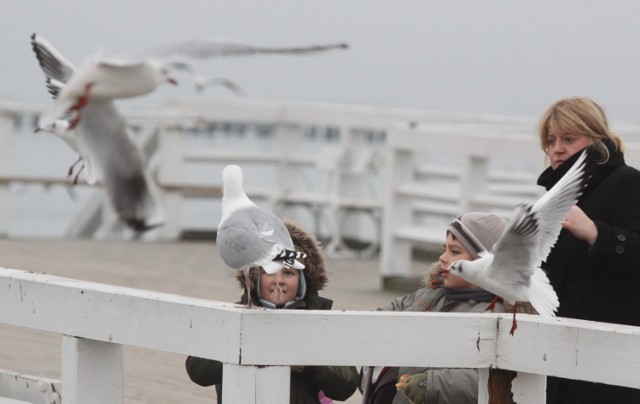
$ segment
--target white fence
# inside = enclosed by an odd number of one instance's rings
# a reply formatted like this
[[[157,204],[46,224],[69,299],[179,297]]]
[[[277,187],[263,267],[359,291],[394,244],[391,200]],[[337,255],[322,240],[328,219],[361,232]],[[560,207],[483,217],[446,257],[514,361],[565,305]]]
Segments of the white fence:
[[[517,203],[534,200],[543,190],[534,183],[544,164],[544,157],[537,144],[535,119],[471,114],[448,114],[419,111],[273,102],[172,102],[158,109],[126,113],[130,124],[137,129],[137,140],[149,158],[161,188],[168,222],[152,235],[160,239],[176,239],[184,230],[189,201],[200,198],[212,201],[210,211],[219,211],[222,166],[231,162],[239,163],[257,172],[272,172],[271,180],[247,185],[248,195],[280,215],[295,218],[326,242],[328,254],[355,253],[344,243],[347,237],[364,239],[370,245],[356,253],[368,256],[381,251],[381,277],[387,278],[412,276],[411,253],[417,247],[440,251],[445,225],[457,215],[469,210],[489,210],[507,216]],[[64,178],[30,178],[12,171],[11,156],[16,121],[32,122],[42,108],[5,102],[0,105],[0,235],[7,234],[8,215],[11,209],[11,184],[66,185]],[[67,234],[71,237],[122,234],[125,230],[111,209],[104,194],[98,190],[71,220]],[[627,161],[640,167],[640,126],[616,125],[628,142]],[[188,139],[208,136],[213,133],[224,139],[231,133],[239,140],[217,145],[191,144]],[[194,166],[209,166],[210,170],[193,181],[188,174]],[[208,231],[215,231],[215,219]]]
[[[533,202],[545,192],[543,188],[536,185],[537,177],[545,167],[545,158],[534,132],[525,126],[503,125],[462,127],[458,125],[427,124],[415,125],[397,124],[389,131],[387,142],[387,155],[388,167],[386,174],[380,275],[384,278],[412,276],[411,262],[413,248],[420,247],[435,251],[441,250],[446,228],[450,221],[464,212],[475,211],[493,212],[508,219],[517,203]],[[625,126],[623,134],[630,140],[626,142],[625,159],[629,165],[640,167],[640,127]]]
[[[344,243],[345,235],[370,241],[369,247],[360,253],[367,254],[376,253],[381,241],[384,194],[383,173],[387,168],[386,139],[389,128],[399,122],[409,123],[432,122],[463,128],[519,128],[532,126],[532,120],[506,117],[435,113],[420,111],[270,102],[204,103],[173,102],[155,110],[126,112],[129,123],[138,130],[137,140],[149,157],[163,192],[163,198],[168,211],[168,223],[159,230],[158,238],[175,239],[185,227],[184,214],[187,198],[220,198],[220,175],[200,178],[195,182],[187,176],[192,167],[205,164],[214,167],[234,162],[274,172],[272,181],[248,189],[251,195],[285,216],[291,209],[306,210],[316,234],[329,240],[327,250],[331,255],[350,250]],[[26,125],[35,120],[42,107],[5,102],[0,104],[0,138],[3,144],[0,166],[0,234],[7,233],[7,216],[10,206],[10,183],[62,185],[69,183],[62,178],[29,178],[12,170],[10,159],[16,121]],[[103,194],[97,191],[72,220],[67,232],[68,236],[90,236],[121,233],[123,228],[111,211]],[[220,138],[232,134],[245,139],[244,143],[229,142],[223,146],[190,146],[189,139],[195,137],[205,138],[217,131]]]
[[[289,403],[289,365],[334,365],[464,367],[480,369],[480,403],[488,403],[487,379],[490,368],[513,370],[519,375],[513,383],[514,397],[519,404],[544,402],[545,375],[549,375],[640,388],[640,328],[564,319],[544,320],[536,316],[519,314],[516,335],[510,336],[511,318],[510,314],[402,313],[347,311],[247,310],[231,304],[88,282],[0,267],[0,323],[60,334],[62,339],[62,384],[41,381],[43,386],[54,385],[56,394],[50,402],[69,404],[82,403],[123,403],[123,345],[215,359],[223,362],[225,375],[223,388],[225,403]],[[0,382],[0,397],[25,401],[31,392],[16,385],[9,387]],[[50,386],[41,394],[51,399],[53,390]],[[282,346],[285,340],[288,349],[263,349]]]

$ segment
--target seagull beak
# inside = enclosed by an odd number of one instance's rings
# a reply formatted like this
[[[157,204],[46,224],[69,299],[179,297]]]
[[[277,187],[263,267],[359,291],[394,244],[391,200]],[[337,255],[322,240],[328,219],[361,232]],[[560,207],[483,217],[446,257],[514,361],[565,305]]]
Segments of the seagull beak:
[[[39,127],[35,129],[33,133],[39,133],[39,132],[43,131],[43,129]]]
[[[176,86],[178,85],[178,83],[174,78],[170,77],[168,77],[167,79],[167,83],[168,82],[173,85]]]

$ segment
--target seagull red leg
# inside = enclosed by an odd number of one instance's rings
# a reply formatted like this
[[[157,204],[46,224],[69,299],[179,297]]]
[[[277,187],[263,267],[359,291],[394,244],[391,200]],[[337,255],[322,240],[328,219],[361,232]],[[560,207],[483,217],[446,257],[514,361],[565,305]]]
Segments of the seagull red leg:
[[[512,327],[510,331],[511,336],[513,336],[517,328],[516,313],[516,304],[518,303],[514,303],[513,306],[513,318]]]
[[[489,311],[493,312],[495,310],[495,306],[498,301],[502,299],[498,296],[495,296],[491,301],[486,310],[484,311]]]
[[[82,172],[85,167],[84,163],[76,174],[74,178],[73,183],[74,186],[77,185],[80,173]]]
[[[73,174],[73,170],[76,165],[82,160],[82,157],[78,157],[78,161],[77,159],[69,168],[68,173],[68,177],[72,176]]]

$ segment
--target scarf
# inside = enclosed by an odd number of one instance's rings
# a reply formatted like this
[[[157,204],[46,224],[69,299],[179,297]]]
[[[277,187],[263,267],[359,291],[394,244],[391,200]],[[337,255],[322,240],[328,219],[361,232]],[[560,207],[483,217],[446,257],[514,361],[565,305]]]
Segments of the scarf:
[[[443,286],[443,289],[445,297],[450,300],[472,300],[478,302],[488,302],[494,299],[495,295],[483,289],[479,288],[448,288]]]

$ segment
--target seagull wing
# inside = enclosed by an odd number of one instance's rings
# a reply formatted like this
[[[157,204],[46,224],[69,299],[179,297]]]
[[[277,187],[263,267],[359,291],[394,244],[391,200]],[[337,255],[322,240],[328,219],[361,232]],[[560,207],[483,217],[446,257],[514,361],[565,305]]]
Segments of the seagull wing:
[[[76,70],[72,63],[67,59],[49,42],[44,38],[34,33],[31,37],[31,45],[41,68],[46,78],[46,86],[55,101],[59,96],[66,88],[66,84],[74,74]],[[61,106],[46,116],[40,118],[40,127],[45,127],[52,123],[55,119],[67,119],[71,117],[66,112],[73,104],[71,101],[63,102],[64,106]]]
[[[531,209],[531,205],[523,204],[517,206],[505,232],[495,245],[493,251],[494,256],[491,264],[486,270],[486,275],[503,286],[507,290],[519,290],[528,286],[535,270],[539,263],[537,259],[537,250],[539,242],[540,234],[536,218]]]
[[[74,65],[67,59],[52,45],[43,37],[34,33],[31,37],[31,45],[42,70],[46,77],[66,83],[75,71]]]
[[[341,43],[291,47],[271,47],[254,45],[222,39],[212,38],[214,39],[200,39],[186,40],[163,43],[149,48],[139,53],[136,57],[140,59],[156,59],[165,62],[174,62],[182,60],[186,58],[197,59],[204,59],[216,57],[237,56],[242,56],[258,54],[305,54],[322,52],[334,49],[346,49],[348,45]]]
[[[579,157],[568,171],[551,189],[533,204],[532,211],[536,218],[541,235],[537,255],[538,261],[545,261],[551,249],[555,244],[562,228],[562,223],[566,218],[571,208],[577,201],[582,191],[584,185],[586,149]]]

